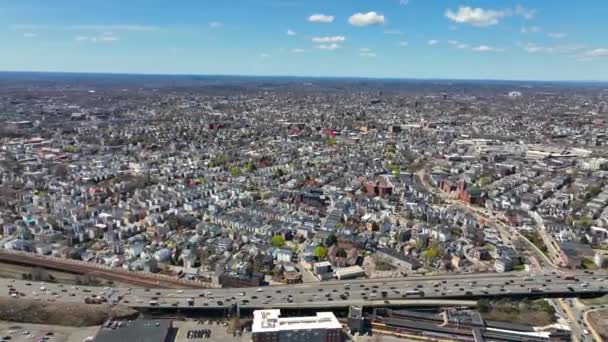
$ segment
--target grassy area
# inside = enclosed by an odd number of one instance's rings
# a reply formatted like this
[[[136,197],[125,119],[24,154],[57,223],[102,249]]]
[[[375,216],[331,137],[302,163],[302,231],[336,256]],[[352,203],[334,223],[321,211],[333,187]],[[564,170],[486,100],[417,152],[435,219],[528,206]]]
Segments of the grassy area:
[[[525,265],[523,264],[517,264],[519,265],[515,265],[513,268],[514,271],[524,271],[525,269]]]
[[[584,258],[582,264],[583,262],[583,268],[589,270],[596,270],[598,267],[595,265],[594,261],[588,258]]]
[[[97,305],[74,303],[55,303],[39,301],[21,298],[17,300],[10,298],[0,298],[0,320],[29,323],[42,324],[49,324],[71,326],[92,326],[101,324],[110,318],[132,318],[138,315],[138,312],[130,308],[117,306],[113,306],[105,304]]]
[[[591,323],[596,330],[603,338],[603,340],[608,340],[608,310],[601,310],[589,313],[589,319]]]
[[[478,301],[478,308],[484,319],[509,322],[537,326],[544,326],[555,322],[555,310],[548,302],[542,299],[536,300],[531,300],[527,299],[521,300],[513,300],[508,298],[504,298],[496,301],[491,301],[483,299]]]
[[[379,257],[374,257],[375,270],[378,271],[391,271],[396,269],[396,267],[395,266],[384,259]]]
[[[608,295],[607,295],[599,297],[593,298],[580,299],[580,301],[586,305],[592,305],[590,306],[599,305],[608,305]]]
[[[542,252],[547,256],[548,256],[548,251],[547,247],[542,240],[539,234],[535,231],[529,232],[526,231],[521,234],[532,243]]]

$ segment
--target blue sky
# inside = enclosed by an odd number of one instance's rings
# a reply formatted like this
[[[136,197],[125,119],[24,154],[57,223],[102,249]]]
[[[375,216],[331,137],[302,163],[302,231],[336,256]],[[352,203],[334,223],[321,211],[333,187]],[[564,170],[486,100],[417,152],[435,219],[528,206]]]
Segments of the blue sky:
[[[608,80],[608,0],[567,1],[561,0],[200,0],[0,0],[0,70],[139,73],[264,75],[392,77],[397,78],[447,78],[553,80]]]

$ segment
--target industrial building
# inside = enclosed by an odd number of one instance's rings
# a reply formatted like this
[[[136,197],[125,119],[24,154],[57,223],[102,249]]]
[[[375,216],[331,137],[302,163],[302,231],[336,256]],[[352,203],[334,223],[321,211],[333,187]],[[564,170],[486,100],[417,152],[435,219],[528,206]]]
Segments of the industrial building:
[[[302,317],[281,317],[281,311],[274,308],[270,310],[258,310],[254,311],[254,317],[252,327],[252,342],[259,342],[335,342],[342,341],[342,326],[332,312],[318,312],[316,316]]]

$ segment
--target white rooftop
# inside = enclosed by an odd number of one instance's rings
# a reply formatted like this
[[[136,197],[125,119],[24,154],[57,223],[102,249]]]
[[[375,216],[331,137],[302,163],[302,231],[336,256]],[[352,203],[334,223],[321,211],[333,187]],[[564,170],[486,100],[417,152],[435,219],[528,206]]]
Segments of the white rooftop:
[[[318,312],[316,316],[300,317],[280,317],[280,310],[276,309],[271,309],[267,310],[258,310],[254,311],[254,316],[252,328],[252,333],[269,332],[274,332],[292,330],[334,329],[341,329],[342,327],[338,320],[332,312]]]

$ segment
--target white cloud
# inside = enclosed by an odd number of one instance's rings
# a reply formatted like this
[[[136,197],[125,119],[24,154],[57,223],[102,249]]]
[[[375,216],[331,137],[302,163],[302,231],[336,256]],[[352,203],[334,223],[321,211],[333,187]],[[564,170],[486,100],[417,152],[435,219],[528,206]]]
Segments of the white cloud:
[[[515,15],[520,16],[521,16],[526,19],[529,20],[533,19],[536,13],[536,10],[532,9],[527,9],[520,5],[517,5],[514,11],[513,11]]]
[[[520,16],[528,20],[533,19],[535,15],[536,11],[532,9],[528,9],[518,5],[515,9],[494,10],[492,9],[474,8],[469,6],[459,6],[458,11],[455,12],[450,9],[446,9],[445,16],[452,21],[461,24],[468,24],[474,26],[483,27],[492,26],[498,24],[502,18],[512,16]]]
[[[110,42],[117,41],[118,39],[117,37],[113,36],[103,36],[99,38],[101,41]]]
[[[352,15],[348,20],[351,25],[360,27],[365,26],[385,24],[386,20],[384,16],[373,11],[366,13],[357,13]]]
[[[331,15],[319,14],[314,14],[309,17],[306,19],[310,22],[323,23],[331,23],[334,21],[335,17]]]
[[[293,48],[295,49],[291,49],[290,52],[293,53],[303,53],[307,52],[307,50],[299,48]]]
[[[392,29],[388,29],[390,30],[386,30],[385,29],[384,34],[391,35],[403,35],[403,32],[399,31],[401,30]]]
[[[76,30],[83,30],[104,31],[156,31],[160,29],[159,27],[155,26],[143,25],[124,24],[120,25],[77,25],[69,26],[69,29]]]
[[[137,31],[141,32],[158,31],[162,29],[160,27],[156,26],[133,24],[122,24],[100,25],[77,25],[57,26],[22,24],[20,25],[14,25],[10,27],[14,30],[39,31],[42,30],[67,30],[90,31],[98,31],[102,32],[115,31]]]
[[[590,50],[585,52],[585,56],[590,57],[608,57],[608,48],[598,48],[596,49]]]
[[[399,41],[399,46],[406,47],[410,44],[406,41],[401,41],[400,43]]]
[[[270,58],[271,56],[271,55],[266,53],[262,53],[258,56],[263,59]]]
[[[315,46],[315,48],[323,50],[327,50],[332,51],[337,49],[341,47],[339,46],[341,45],[334,43],[330,44],[322,44]]]
[[[360,49],[359,50],[359,54],[361,57],[370,58],[374,58],[377,56],[376,53],[373,52],[372,49],[368,48],[362,48]]]
[[[469,45],[456,40],[449,40],[448,43],[449,44],[459,49],[466,49],[470,46]]]
[[[566,37],[567,35],[566,33],[554,32],[549,32],[551,33],[547,33],[547,36],[551,38],[557,39],[561,39]]]
[[[503,50],[501,49],[486,45],[481,45],[472,48],[473,51],[482,52],[499,52]]]
[[[526,44],[520,45],[526,52],[531,53],[561,54],[570,53],[579,51],[585,48],[583,45],[566,45],[546,46],[542,46],[532,43],[528,43]]]
[[[430,46],[433,46],[439,44],[439,41],[434,39],[430,40],[426,43]]]
[[[340,43],[345,41],[347,39],[343,36],[327,36],[325,37],[316,37],[312,38],[312,41],[315,43]]]
[[[399,3],[399,4],[404,6],[409,4],[409,0],[400,0]]]
[[[212,22],[210,22],[209,25],[210,28],[214,29],[223,27],[223,23],[222,22],[214,21]]]
[[[97,42],[108,43],[114,42],[119,40],[119,38],[115,36],[108,34],[102,34],[104,35],[96,36],[90,36],[80,35],[75,37],[75,41],[80,42],[99,43]]]
[[[28,38],[32,38],[37,37],[37,34],[35,33],[29,32],[25,32],[27,33],[23,33],[23,37]]]
[[[496,25],[502,17],[508,15],[504,11],[488,10],[480,8],[474,8],[466,6],[460,6],[456,13],[449,9],[445,11],[445,16],[452,21],[461,24],[469,24],[475,26],[480,26],[480,27]]]
[[[520,32],[525,34],[528,33],[537,33],[542,31],[542,29],[538,26],[531,26],[529,27],[523,26],[520,31]]]
[[[296,34],[296,32],[290,29],[289,28],[286,32],[287,35],[290,36],[295,36]]]

